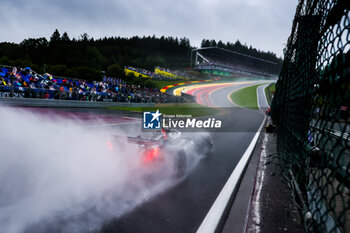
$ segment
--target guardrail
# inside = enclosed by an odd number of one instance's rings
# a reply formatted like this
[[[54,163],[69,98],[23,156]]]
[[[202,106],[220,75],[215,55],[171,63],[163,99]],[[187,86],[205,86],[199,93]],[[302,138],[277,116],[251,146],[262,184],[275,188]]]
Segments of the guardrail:
[[[153,107],[156,105],[153,103],[137,103],[115,102],[94,102],[86,101],[66,100],[46,99],[20,98],[22,99],[16,98],[0,98],[0,105],[6,106],[37,107],[66,108],[93,108],[116,107]]]

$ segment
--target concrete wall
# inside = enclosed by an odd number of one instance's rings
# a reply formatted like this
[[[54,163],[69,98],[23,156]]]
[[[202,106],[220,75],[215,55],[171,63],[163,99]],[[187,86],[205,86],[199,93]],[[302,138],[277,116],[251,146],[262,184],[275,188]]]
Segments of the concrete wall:
[[[136,103],[114,102],[90,102],[86,101],[68,100],[43,99],[21,98],[0,98],[0,105],[11,106],[15,106],[38,107],[62,107],[66,108],[73,107],[81,108],[85,107],[87,108],[110,107],[152,107],[156,104],[152,103]]]

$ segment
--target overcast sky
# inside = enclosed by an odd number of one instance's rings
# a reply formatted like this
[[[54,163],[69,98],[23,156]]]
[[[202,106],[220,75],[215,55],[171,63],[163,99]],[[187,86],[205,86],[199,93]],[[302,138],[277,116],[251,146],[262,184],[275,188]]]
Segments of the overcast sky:
[[[271,51],[280,56],[290,33],[292,22],[298,0],[47,0],[2,0],[0,18],[1,26],[0,41],[19,42],[27,38],[45,37],[48,39],[56,28],[62,33],[66,31],[70,37],[78,37],[85,32],[95,38],[113,36],[130,37],[136,35],[142,36],[147,35],[183,37],[189,38],[193,46],[199,46],[202,38],[234,42],[238,39],[242,42],[265,51]]]

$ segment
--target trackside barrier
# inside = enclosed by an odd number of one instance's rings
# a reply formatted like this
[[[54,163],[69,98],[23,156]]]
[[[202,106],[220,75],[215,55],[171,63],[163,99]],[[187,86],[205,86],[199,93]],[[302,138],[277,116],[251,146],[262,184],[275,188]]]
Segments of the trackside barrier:
[[[51,107],[72,108],[76,107],[79,108],[83,108],[116,107],[153,107],[156,105],[153,103],[137,103],[115,102],[93,102],[87,101],[65,100],[48,99],[26,98],[0,98],[0,106],[12,106],[35,107]]]
[[[210,209],[197,231],[197,233],[212,233],[219,232],[227,216],[230,207],[231,207],[230,203],[232,202],[239,187],[242,178],[244,174],[254,150],[262,129],[266,121],[266,117],[265,117],[257,132],[254,136],[246,151],[245,152],[232,173]]]
[[[272,118],[277,127],[277,156],[283,175],[289,183],[291,189],[291,193],[299,207],[302,217],[302,222],[307,232],[350,232],[350,146],[349,142],[350,122],[349,114],[350,104],[350,0],[300,0],[296,10],[291,33],[284,54],[284,61],[272,103]]]

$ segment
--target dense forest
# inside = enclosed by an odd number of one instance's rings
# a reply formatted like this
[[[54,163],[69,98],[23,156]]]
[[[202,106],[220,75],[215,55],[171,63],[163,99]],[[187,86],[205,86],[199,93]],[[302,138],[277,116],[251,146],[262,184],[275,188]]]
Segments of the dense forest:
[[[20,44],[5,42],[0,43],[0,64],[4,65],[23,66],[29,66],[41,73],[48,72],[58,76],[72,77],[88,79],[100,79],[103,71],[109,76],[120,77],[124,77],[123,67],[127,65],[153,70],[155,66],[160,66],[170,68],[185,68],[189,66],[190,55],[191,47],[189,39],[185,38],[163,37],[158,38],[154,36],[142,37],[135,36],[130,38],[114,37],[96,39],[90,38],[88,34],[84,33],[78,39],[74,38],[71,39],[65,31],[62,35],[56,28],[49,41],[45,38],[32,38],[24,39]],[[251,47],[249,48],[238,41],[234,44],[230,43],[223,44],[220,40],[217,44],[214,40],[203,40],[202,46],[217,46],[249,54],[255,56],[275,61],[279,61],[275,54],[268,52],[262,52]]]

